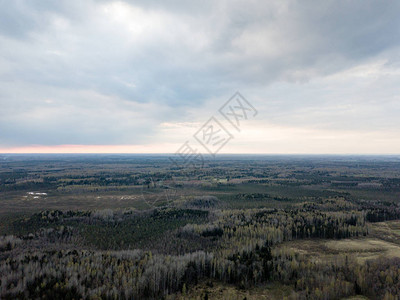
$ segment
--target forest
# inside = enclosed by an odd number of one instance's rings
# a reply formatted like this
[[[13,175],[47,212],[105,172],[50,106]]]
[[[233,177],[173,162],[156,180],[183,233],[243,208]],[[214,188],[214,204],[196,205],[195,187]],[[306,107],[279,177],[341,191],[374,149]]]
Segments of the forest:
[[[400,299],[400,157],[390,156],[256,156],[224,155],[206,162],[202,168],[178,168],[170,163],[167,155],[0,155],[0,299]]]

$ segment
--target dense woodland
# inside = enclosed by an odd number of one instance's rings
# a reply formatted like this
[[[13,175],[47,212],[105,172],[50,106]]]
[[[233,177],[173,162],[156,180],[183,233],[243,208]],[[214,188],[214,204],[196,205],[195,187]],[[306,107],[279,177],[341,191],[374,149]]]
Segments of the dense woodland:
[[[400,205],[396,199],[399,194],[400,161],[392,159],[326,160],[292,158],[222,159],[211,163],[203,170],[182,170],[169,168],[167,162],[160,158],[77,158],[67,161],[40,157],[35,161],[17,157],[2,165],[1,174],[2,201],[9,206],[6,196],[29,208],[30,200],[37,210],[4,211],[1,216],[0,261],[0,299],[209,299],[213,286],[233,286],[238,294],[263,288],[276,283],[286,288],[286,299],[338,299],[358,295],[362,295],[371,299],[398,299],[400,295],[400,255],[380,255],[377,249],[370,250],[374,255],[361,261],[359,252],[354,250],[345,252],[324,246],[313,249],[313,245],[330,245],[328,241],[368,241],[375,236],[376,228],[400,220]],[[175,197],[153,202],[138,196],[161,197],[166,189],[175,189]],[[388,231],[379,237],[389,239],[394,246],[398,243],[396,231]],[[52,200],[72,195],[70,207]],[[175,187],[162,182],[169,173],[169,178],[174,177]],[[300,251],[296,244],[309,245],[309,251]],[[95,197],[97,205],[92,205],[86,197]],[[67,190],[68,186],[78,186],[77,190]],[[130,162],[135,169],[124,169]],[[205,284],[200,293],[192,292]],[[248,298],[258,299],[255,293]]]

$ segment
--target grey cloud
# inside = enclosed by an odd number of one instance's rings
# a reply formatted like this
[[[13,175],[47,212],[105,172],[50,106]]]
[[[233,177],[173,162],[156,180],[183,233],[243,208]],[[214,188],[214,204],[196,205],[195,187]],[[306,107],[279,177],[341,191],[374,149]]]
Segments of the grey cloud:
[[[393,1],[281,1],[277,2],[255,1],[204,1],[200,2],[178,1],[125,1],[121,13],[127,13],[129,17],[108,15],[105,10],[111,1],[0,1],[0,103],[2,110],[0,117],[0,144],[30,144],[34,142],[46,144],[111,143],[145,142],[150,140],[158,123],[185,119],[185,111],[194,110],[213,98],[225,99],[238,89],[257,99],[259,107],[265,107],[265,118],[278,123],[292,123],[299,126],[317,121],[309,106],[317,105],[328,108],[337,102],[334,96],[328,97],[322,94],[327,91],[321,86],[303,92],[307,96],[301,97],[302,84],[320,80],[321,84],[326,84],[324,78],[379,58],[386,59],[388,67],[398,69],[398,55],[400,23],[400,3]],[[50,98],[63,102],[53,113],[59,117],[57,122],[46,115],[31,120],[25,115],[46,106],[43,101]],[[95,105],[97,98],[81,91],[92,91],[113,99],[112,116],[102,118],[103,111]],[[279,101],[273,109],[268,110],[266,98],[273,89],[279,90]],[[358,100],[350,100],[362,112],[361,103],[371,97],[372,92],[365,89],[357,93]],[[338,123],[367,128],[370,123],[366,119],[372,112],[366,112],[356,125],[343,121]],[[142,123],[125,120],[131,110],[134,114],[143,116]],[[390,85],[381,84],[388,89],[388,94],[396,92],[397,76]],[[382,115],[396,111],[396,104],[383,106]],[[139,105],[134,108],[123,105],[126,101]],[[297,118],[301,112],[309,113],[309,118]],[[342,89],[348,88],[339,83],[337,97]],[[275,86],[283,83],[286,89],[280,90]],[[154,105],[153,109],[145,109],[145,104]],[[328,126],[335,126],[334,121],[328,121]]]

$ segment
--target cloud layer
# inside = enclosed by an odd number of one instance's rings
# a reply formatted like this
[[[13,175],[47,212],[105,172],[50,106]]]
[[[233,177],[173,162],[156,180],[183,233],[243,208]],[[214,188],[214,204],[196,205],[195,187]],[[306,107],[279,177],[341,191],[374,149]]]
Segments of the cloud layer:
[[[400,3],[393,1],[205,1],[197,2],[173,1],[17,1],[0,1],[0,150],[15,149],[37,145],[50,146],[67,145],[152,145],[179,145],[185,140],[193,125],[204,122],[237,90],[241,91],[259,111],[257,121],[247,123],[248,135],[236,137],[225,151],[230,152],[247,152],[256,148],[257,152],[382,153],[400,153],[400,92]],[[270,139],[270,135],[279,136],[279,144]],[[296,131],[296,144],[292,138]]]

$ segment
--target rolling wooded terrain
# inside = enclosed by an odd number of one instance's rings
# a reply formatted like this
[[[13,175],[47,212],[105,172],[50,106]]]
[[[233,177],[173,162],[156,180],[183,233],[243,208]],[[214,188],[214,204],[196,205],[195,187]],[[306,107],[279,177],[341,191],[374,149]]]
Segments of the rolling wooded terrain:
[[[274,299],[398,299],[400,295],[400,161],[399,157],[349,156],[221,156],[205,164],[203,168],[178,168],[170,163],[167,156],[136,155],[1,155],[0,174],[0,295],[1,299]]]

